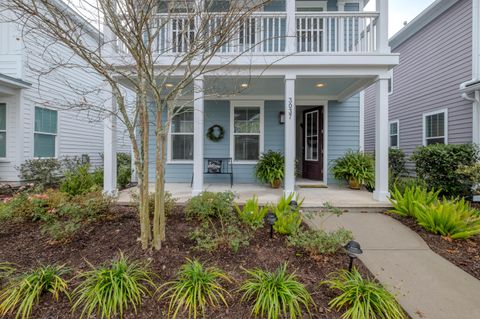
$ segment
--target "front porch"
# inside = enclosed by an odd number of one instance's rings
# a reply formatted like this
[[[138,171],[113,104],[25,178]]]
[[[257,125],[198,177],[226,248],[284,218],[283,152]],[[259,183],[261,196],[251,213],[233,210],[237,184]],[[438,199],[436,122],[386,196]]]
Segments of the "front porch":
[[[335,207],[341,208],[345,210],[357,212],[373,212],[384,211],[390,204],[376,201],[372,198],[372,194],[364,190],[357,191],[348,189],[342,186],[333,185],[323,188],[305,188],[295,187],[300,199],[304,199],[303,207],[308,208],[322,208],[327,203]],[[255,195],[259,200],[259,204],[264,205],[275,202],[281,197],[283,193],[282,189],[274,189],[256,184],[241,184],[235,185],[231,188],[227,184],[205,184],[204,190],[214,192],[232,191],[237,197],[235,202],[241,204]],[[172,193],[173,197],[177,199],[179,204],[183,204],[192,197],[192,191],[189,183],[166,183],[166,190]],[[120,191],[118,201],[121,204],[132,204],[132,193],[136,191],[136,187]],[[154,184],[150,184],[150,192],[154,192]]]

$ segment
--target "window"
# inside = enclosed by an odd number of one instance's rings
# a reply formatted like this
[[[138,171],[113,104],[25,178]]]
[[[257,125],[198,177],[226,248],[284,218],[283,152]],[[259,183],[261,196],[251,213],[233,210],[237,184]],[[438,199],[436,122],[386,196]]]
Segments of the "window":
[[[263,109],[261,106],[233,106],[233,159],[236,161],[256,161],[259,159],[262,149],[262,143]]]
[[[390,135],[389,143],[389,147],[395,148],[399,148],[399,121],[397,120],[395,121],[391,121],[389,124],[389,132],[390,130],[389,137]]]
[[[57,121],[57,111],[52,110],[38,107],[35,107],[35,114],[34,137],[34,157],[38,158],[49,157],[56,157]]]
[[[306,125],[305,136],[305,160],[310,161],[318,161],[318,149],[319,127],[319,111],[318,110],[310,112],[305,114],[305,121]]]
[[[388,94],[392,94],[393,92],[393,70],[390,71],[390,76],[388,80]]]
[[[6,104],[0,104],[0,158],[5,158],[6,156]]]
[[[423,115],[423,122],[424,145],[439,144],[447,144],[447,110],[442,110]]]
[[[170,152],[171,156],[171,160],[176,161],[189,161],[193,160],[194,138],[194,114],[193,109],[189,108],[187,109],[185,108],[181,110],[175,110],[179,113],[173,118],[171,128],[171,147]]]

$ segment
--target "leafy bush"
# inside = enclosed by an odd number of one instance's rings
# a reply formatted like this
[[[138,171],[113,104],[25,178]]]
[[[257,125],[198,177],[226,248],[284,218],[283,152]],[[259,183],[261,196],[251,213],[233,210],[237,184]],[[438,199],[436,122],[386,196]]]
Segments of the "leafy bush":
[[[203,221],[200,226],[195,228],[189,235],[190,239],[195,240],[195,250],[211,252],[216,250],[221,247],[226,247],[236,253],[242,246],[248,246],[251,233],[244,229],[242,229],[237,220],[232,218],[220,223],[219,228],[211,221]]]
[[[41,296],[45,293],[51,294],[57,301],[60,295],[65,295],[69,298],[67,282],[63,278],[68,271],[64,266],[57,266],[43,266],[15,277],[9,281],[6,285],[0,292],[0,315],[4,316],[10,313],[16,312],[16,318],[29,318],[32,312],[33,307],[38,303]]]
[[[304,286],[297,279],[295,274],[287,272],[287,265],[285,264],[273,272],[269,272],[259,269],[245,271],[249,277],[239,289],[243,292],[242,301],[253,301],[252,316],[272,319],[276,319],[282,316],[294,319],[302,316],[302,305],[310,315],[310,306],[316,306],[311,296]]]
[[[90,166],[89,164],[79,166],[76,171],[67,171],[63,180],[60,186],[60,191],[67,193],[72,196],[80,195],[85,193],[99,190],[93,175],[89,172]]]
[[[103,188],[104,178],[104,172],[103,168],[96,168],[91,175],[92,175],[93,180],[94,184],[98,186],[99,188]]]
[[[400,178],[405,176],[408,172],[406,168],[406,156],[404,152],[400,149],[394,148],[389,148],[389,165],[391,182],[392,181],[394,182]]]
[[[167,289],[158,298],[167,298],[170,300],[168,309],[169,317],[176,318],[181,313],[188,312],[188,318],[192,317],[196,319],[199,314],[205,318],[205,311],[209,306],[213,307],[217,307],[222,304],[229,307],[225,297],[230,295],[222,286],[221,281],[231,282],[230,277],[218,268],[213,267],[205,268],[203,264],[196,260],[189,260],[183,265],[178,273],[175,280],[164,284],[162,287]]]
[[[79,274],[77,277],[81,282],[77,288],[73,291],[73,298],[75,302],[72,309],[75,311],[81,307],[80,319],[84,317],[89,318],[95,314],[99,317],[108,319],[117,316],[122,317],[124,310],[132,307],[136,313],[137,306],[141,306],[143,298],[152,294],[155,285],[153,281],[154,274],[150,270],[148,263],[140,261],[131,261],[121,253],[119,258],[111,262],[111,264],[97,268],[91,265],[91,270]]]
[[[353,236],[351,232],[342,228],[332,232],[326,232],[322,230],[301,230],[290,236],[288,240],[289,245],[305,250],[311,255],[316,256],[324,254],[332,254],[336,252],[349,241],[353,239]]]
[[[130,167],[121,166],[118,171],[117,178],[117,184],[120,189],[122,189],[126,188],[127,185],[130,184],[131,180],[132,171]]]
[[[480,192],[479,188],[480,180],[480,163],[476,163],[474,164],[469,166],[465,166],[465,165],[459,167],[456,172],[461,178],[462,183],[464,184],[466,188],[472,189],[475,194],[479,194]]]
[[[175,208],[177,200],[176,200],[170,192],[166,191],[165,190],[164,197],[164,202],[165,214],[168,215],[172,214]],[[155,195],[154,193],[150,193],[148,198],[149,202],[149,210],[151,214],[153,214],[155,206]],[[139,204],[139,194],[137,193],[132,193],[132,202],[134,202],[139,209],[140,202]]]
[[[416,166],[416,173],[418,178],[424,180],[427,184],[429,188],[434,189],[441,190],[441,194],[448,196],[464,196],[470,194],[470,186],[466,185],[462,182],[462,176],[456,173],[459,167],[472,165],[479,160],[478,150],[475,145],[469,144],[458,145],[452,144],[435,144],[418,148],[411,157]]]
[[[262,227],[264,222],[264,218],[268,211],[268,207],[261,208],[258,203],[258,198],[259,197],[255,196],[247,201],[241,210],[237,204],[234,204],[236,210],[241,221],[246,224],[250,226],[254,230]]]
[[[277,188],[281,185],[280,184],[284,177],[285,158],[284,158],[283,154],[270,150],[262,155],[255,167],[255,175],[261,182],[265,183],[269,183],[272,187]]]
[[[358,151],[348,151],[345,155],[335,160],[332,169],[335,178],[341,181],[344,180],[349,182],[351,188],[357,188],[363,185],[371,188],[374,183],[374,174],[375,170],[373,157],[369,154]]]
[[[283,195],[275,206],[271,207],[277,219],[273,227],[276,232],[283,235],[289,235],[293,234],[297,232],[300,226],[302,221],[302,217],[300,211],[301,207],[303,203],[303,200],[299,201],[298,196],[294,200],[294,194],[293,193],[288,196]],[[297,207],[291,207],[290,204],[293,200],[297,202]]]
[[[32,220],[36,215],[45,213],[45,206],[46,202],[45,198],[40,195],[30,195],[26,193],[19,193],[13,197],[8,201],[0,204],[0,220],[6,220],[19,221]]]
[[[438,201],[438,198],[440,191],[433,191],[435,190],[428,191],[426,188],[418,186],[406,187],[403,194],[395,187],[389,200],[393,207],[389,212],[405,217],[407,216],[416,217],[416,213],[418,210],[418,205],[420,204],[426,206],[428,206]]]
[[[466,239],[476,235],[480,234],[480,214],[474,209],[463,199],[450,201],[444,198],[443,200],[429,205],[418,204],[415,216],[419,225],[421,226],[431,233],[438,234],[453,239]]]
[[[218,218],[220,219],[229,217],[233,211],[233,204],[234,194],[231,192],[223,192],[219,193],[207,192],[206,191],[188,200],[185,207],[184,211],[187,218],[196,218],[200,220],[205,220],[211,218]]]
[[[418,187],[420,187],[427,188],[427,184],[422,180],[417,178],[411,177],[401,177],[396,179],[393,183],[390,183],[389,188],[392,193],[396,187],[398,192],[400,192],[400,194],[403,194],[407,188]]]
[[[360,273],[355,268],[350,272],[345,269],[330,275],[330,279],[322,283],[339,292],[341,294],[329,302],[330,307],[337,310],[346,309],[342,317],[344,319],[378,318],[399,319],[406,319],[407,317],[400,306],[395,299],[394,296],[379,284],[369,279],[364,279]]]
[[[56,186],[60,180],[61,176],[61,162],[56,159],[31,159],[25,161],[21,166],[16,168],[19,170],[19,176],[21,180],[28,181],[32,182],[43,187],[47,187]]]

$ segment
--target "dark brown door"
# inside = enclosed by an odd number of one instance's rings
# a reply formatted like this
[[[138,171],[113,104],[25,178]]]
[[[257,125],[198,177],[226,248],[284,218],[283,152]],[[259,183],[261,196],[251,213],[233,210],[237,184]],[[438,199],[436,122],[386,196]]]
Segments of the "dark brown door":
[[[323,107],[316,107],[303,112],[303,162],[302,177],[305,178],[315,180],[323,180]]]

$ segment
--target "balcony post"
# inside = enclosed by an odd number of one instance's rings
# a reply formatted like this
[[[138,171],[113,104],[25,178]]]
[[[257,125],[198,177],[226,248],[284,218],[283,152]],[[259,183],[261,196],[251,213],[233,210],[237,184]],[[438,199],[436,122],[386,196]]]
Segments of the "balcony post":
[[[339,21],[338,32],[338,42],[337,47],[339,52],[344,52],[345,50],[345,19],[341,16],[338,21]],[[342,12],[345,11],[345,3],[339,1],[337,5],[337,9]]]
[[[284,192],[287,196],[295,192],[295,170],[296,148],[296,116],[295,93],[295,85],[296,75],[286,75],[285,79],[285,145],[284,149],[285,159]]]
[[[204,162],[204,79],[203,76],[194,79],[194,84],[194,138],[193,167],[193,177],[192,194],[193,196],[197,195],[203,191],[204,177],[203,173],[204,167],[203,168]]]
[[[388,0],[376,0],[376,9],[379,14],[376,25],[377,35],[377,51],[380,53],[390,53],[390,49],[388,41],[388,15],[389,11],[388,6]]]
[[[389,118],[388,111],[389,107],[388,94],[388,73],[387,75],[379,77],[375,85],[376,96],[375,113],[375,190],[373,194],[374,199],[381,202],[388,202],[387,198],[389,195],[389,187],[388,183],[389,175],[389,154],[389,143],[388,139],[389,133],[388,126]]]
[[[287,36],[286,41],[286,52],[291,54],[296,52],[296,11],[295,0],[286,0],[286,22],[287,26],[286,35]]]

